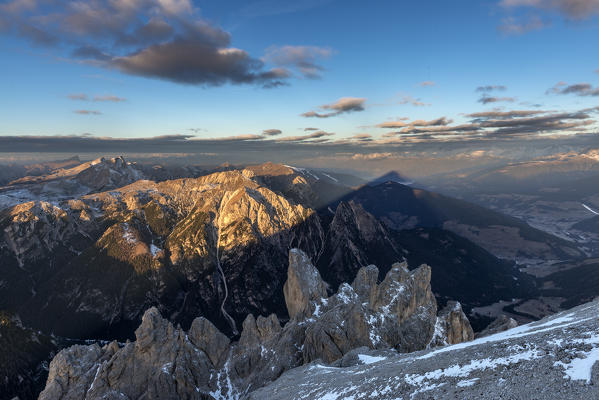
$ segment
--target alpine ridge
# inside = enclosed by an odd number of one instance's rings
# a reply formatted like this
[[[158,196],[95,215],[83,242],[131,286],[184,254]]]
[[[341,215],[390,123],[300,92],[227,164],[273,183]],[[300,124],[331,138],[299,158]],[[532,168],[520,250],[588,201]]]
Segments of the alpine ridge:
[[[196,318],[187,332],[165,320],[155,307],[145,311],[141,324],[136,331],[136,341],[120,344],[115,341],[102,347],[96,344],[85,346],[78,345],[62,350],[51,362],[47,384],[40,396],[41,400],[75,399],[83,397],[87,399],[160,399],[175,398],[198,399],[238,399],[274,380],[286,371],[316,360],[331,363],[341,359],[356,348],[367,348],[386,353],[413,351],[473,339],[472,329],[458,303],[453,303],[450,310],[437,314],[437,306],[430,285],[430,267],[423,265],[409,272],[405,264],[394,264],[382,282],[377,283],[378,269],[372,265],[360,269],[352,284],[343,283],[335,295],[327,297],[325,284],[305,253],[298,249],[291,249],[289,256],[288,279],[285,284],[285,298],[291,320],[282,327],[276,315],[254,317],[251,313],[245,318],[239,341],[232,342],[203,317]]]

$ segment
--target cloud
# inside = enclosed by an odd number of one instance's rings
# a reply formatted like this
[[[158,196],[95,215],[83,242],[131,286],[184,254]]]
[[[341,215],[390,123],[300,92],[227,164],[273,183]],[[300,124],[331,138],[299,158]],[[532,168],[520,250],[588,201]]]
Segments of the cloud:
[[[350,137],[349,139],[361,142],[369,142],[373,140],[372,135],[365,133],[361,134],[356,134]]]
[[[429,106],[432,104],[422,102],[420,98],[415,98],[409,95],[405,95],[397,102],[400,104],[410,104],[414,106],[419,107]]]
[[[385,153],[368,153],[364,154],[358,153],[354,154],[351,158],[354,160],[361,160],[374,161],[378,160],[387,159],[393,157],[393,154],[388,152],[383,152]]]
[[[483,104],[493,103],[498,102],[512,102],[516,101],[516,98],[512,97],[495,97],[484,95],[477,101]]]
[[[546,92],[548,93],[559,94],[563,95],[570,94],[574,94],[580,96],[599,96],[599,87],[594,87],[588,83],[580,83],[576,84],[568,85],[563,82],[560,82]]]
[[[266,129],[268,130],[264,130],[262,133],[263,136],[276,136],[282,134],[282,131],[279,129]]]
[[[547,10],[559,13],[569,19],[577,20],[589,18],[591,16],[599,13],[599,0],[501,0],[499,4],[503,7],[509,9],[523,7]]]
[[[14,15],[27,11],[32,11],[36,9],[38,5],[38,0],[10,0],[0,5],[0,11],[7,14]]]
[[[27,23],[22,23],[18,28],[18,33],[20,36],[30,40],[32,42],[37,45],[44,46],[50,46],[58,44],[60,40],[57,36],[51,33],[45,31],[31,24]]]
[[[175,83],[205,86],[217,86],[227,84],[247,84],[271,88],[283,85],[293,75],[285,66],[297,69],[305,76],[314,78],[323,69],[316,61],[331,54],[329,49],[310,46],[284,46],[271,49],[269,55],[276,66],[268,69],[263,60],[252,56],[244,50],[231,46],[231,34],[203,19],[190,0],[101,0],[61,2],[39,2],[31,0],[14,0],[0,6],[2,11],[11,17],[5,21],[8,31],[26,37],[34,43],[55,47],[61,51],[66,51],[79,62],[102,68],[115,69],[125,74],[170,81]]]
[[[249,141],[255,141],[264,139],[263,135],[247,134],[240,134],[242,135],[237,135],[221,137],[201,138],[193,137],[192,141],[199,141],[220,142],[226,142]]]
[[[310,141],[313,143],[318,143],[323,142],[323,140],[317,141],[312,139],[317,139],[324,138],[328,136],[332,136],[335,134],[323,131],[318,131],[307,135],[293,136],[284,137],[276,139],[278,143],[279,142],[299,142]],[[324,139],[327,141],[329,139]]]
[[[191,0],[157,0],[160,5],[167,13],[176,14],[180,14],[187,13],[191,12],[192,8]]]
[[[417,120],[410,122],[405,122],[405,120],[384,122],[377,125],[377,127],[382,128],[391,129],[395,129],[407,127],[424,126],[445,126],[452,123],[453,121],[452,119],[448,119],[445,117],[441,117],[431,120]]]
[[[331,110],[331,112],[325,113],[320,113],[313,111],[307,112],[300,115],[306,117],[327,118],[339,115],[345,113],[356,112],[363,111],[366,100],[366,98],[344,97],[336,101],[336,102],[319,106],[320,109],[325,110]]]
[[[102,96],[95,96],[92,101],[99,102],[116,102],[116,103],[120,102],[124,102],[127,100],[124,98],[112,95],[104,95]]]
[[[275,87],[283,84],[282,80],[290,76],[287,70],[279,69],[263,70],[263,63],[256,59],[251,58],[247,52],[234,48],[217,48],[199,41],[175,41],[166,43],[153,45],[129,56],[119,57],[112,60],[111,65],[128,74],[161,79],[184,84],[218,86],[226,83],[241,84],[260,84],[264,87]]]
[[[488,85],[484,86],[480,86],[475,89],[476,92],[480,92],[487,93],[494,91],[504,91],[508,88],[507,87],[503,85]]]
[[[532,16],[527,19],[528,20],[522,21],[517,20],[513,17],[508,17],[504,18],[498,28],[499,31],[506,35],[519,35],[527,33],[533,31],[540,30],[550,25],[550,22],[544,22],[540,17],[536,16]]]
[[[545,111],[537,110],[513,110],[509,111],[489,111],[481,112],[466,114],[467,117],[482,119],[490,118],[507,119],[536,115],[545,113]]]
[[[315,131],[319,130],[319,128],[311,127],[307,127],[303,129],[305,130],[303,131]]]
[[[475,137],[479,140],[497,136],[510,136],[527,137],[550,134],[558,134],[564,132],[570,133],[579,131],[584,132],[596,122],[589,116],[595,109],[585,109],[580,111],[570,112],[558,112],[535,110],[492,111],[467,114],[465,116],[471,118],[470,122],[457,125],[451,125],[452,121],[443,117],[428,121],[414,121],[410,123],[399,123],[394,126],[390,123],[378,125],[381,127],[394,128],[399,130],[384,134],[383,138],[392,138],[398,136],[410,137],[414,139],[431,141],[438,140],[445,140],[444,137],[452,137],[453,139]]]
[[[99,115],[103,114],[99,111],[94,110],[90,110],[80,109],[82,110],[78,110],[72,111],[75,113],[81,115]]]
[[[429,87],[436,86],[436,83],[433,81],[424,81],[419,84],[422,87]]]
[[[159,17],[152,17],[148,22],[143,25],[139,26],[131,33],[123,33],[117,40],[117,45],[121,46],[144,45],[150,44],[159,41],[167,40],[173,36],[175,32],[175,28],[163,19]]]
[[[71,53],[72,56],[76,58],[88,60],[94,60],[103,62],[107,62],[111,61],[112,57],[107,53],[94,46],[90,45],[80,46],[75,48]]]
[[[116,102],[114,103],[123,102],[127,100],[124,98],[112,95],[103,95],[101,96],[94,96],[93,99],[94,102]],[[89,101],[90,97],[84,93],[76,93],[67,95],[68,99],[79,101]]]
[[[72,100],[82,101],[86,101],[90,99],[89,98],[86,94],[81,93],[77,93],[75,94],[71,94],[67,95],[68,98]]]
[[[329,48],[313,46],[292,46],[288,45],[283,47],[276,46],[272,46],[267,49],[263,61],[271,63],[279,67],[288,68],[296,68],[304,78],[315,79],[321,78],[321,73],[324,69],[317,61],[321,59],[329,58],[333,51]]]

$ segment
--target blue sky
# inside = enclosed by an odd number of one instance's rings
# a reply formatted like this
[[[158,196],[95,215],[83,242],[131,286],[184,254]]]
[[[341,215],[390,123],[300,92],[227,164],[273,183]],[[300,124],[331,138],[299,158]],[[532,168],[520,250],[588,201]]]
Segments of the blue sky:
[[[431,121],[443,116],[454,121],[448,127],[469,123],[474,117],[466,115],[484,111],[543,110],[542,116],[580,112],[599,105],[599,53],[597,49],[599,34],[599,3],[595,0],[551,0],[437,1],[415,2],[379,1],[370,4],[356,1],[245,1],[127,0],[131,8],[116,27],[109,18],[84,19],[80,2],[41,0],[13,0],[1,2],[0,35],[0,85],[5,95],[0,97],[0,135],[91,135],[99,137],[151,137],[161,135],[195,135],[201,139],[256,135],[269,128],[283,131],[273,139],[308,134],[307,126],[327,133],[318,140],[339,141],[357,134],[371,134],[374,141],[387,139],[429,141],[445,140],[454,134],[431,137],[430,132],[396,132],[376,126],[389,121]],[[157,53],[134,60],[138,64],[121,64],[151,47],[176,42],[175,35],[126,46],[115,44],[117,35],[130,33],[153,18],[169,24],[182,37],[181,20],[203,26],[188,44],[196,39],[217,49],[237,48],[254,61],[265,63],[252,71],[276,76],[234,84],[226,73],[219,81],[201,78],[203,71],[185,71],[189,58],[176,47],[166,55],[169,62],[181,57],[182,66],[171,66],[174,72],[152,64],[158,59]],[[524,121],[517,136],[587,133],[596,131],[594,110],[584,118],[564,119],[558,129],[545,126],[536,131]],[[112,0],[88,1],[84,11],[115,13]],[[103,52],[102,58],[75,55],[77,49],[86,46]],[[343,98],[358,98],[359,106],[346,111],[336,102]],[[326,118],[311,118],[300,115],[310,111],[320,112],[342,111]],[[181,76],[192,74],[193,82],[181,82]],[[482,96],[500,100],[481,104]],[[482,86],[495,86],[487,92],[475,90]],[[220,34],[231,35],[228,42],[218,39]],[[85,95],[88,100],[73,100],[74,95]],[[93,101],[97,97],[123,101]],[[309,64],[308,74],[298,66]],[[264,89],[273,82],[285,84]],[[488,137],[483,128],[477,137]],[[587,84],[565,91],[570,85]]]

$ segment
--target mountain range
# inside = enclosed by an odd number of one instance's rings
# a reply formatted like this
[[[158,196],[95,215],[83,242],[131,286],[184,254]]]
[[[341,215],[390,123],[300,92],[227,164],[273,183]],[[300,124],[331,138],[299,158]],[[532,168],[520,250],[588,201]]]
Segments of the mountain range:
[[[120,157],[63,165],[34,177],[22,177],[0,188],[0,263],[2,270],[0,285],[0,306],[18,326],[49,338],[45,347],[46,360],[70,340],[131,340],[147,309],[153,307],[169,321],[187,331],[200,315],[231,340],[239,339],[248,315],[273,315],[284,324],[292,319],[284,295],[290,249],[300,248],[326,282],[326,297],[336,293],[367,265],[378,265],[376,281],[383,282],[395,262],[407,261],[409,266],[430,265],[431,292],[441,308],[458,300],[476,332],[503,313],[524,323],[588,300],[598,293],[591,285],[582,293],[572,291],[572,275],[582,264],[593,265],[576,243],[531,227],[523,221],[468,202],[404,184],[393,178],[367,183],[346,174],[274,164],[201,168],[136,165]],[[40,360],[19,359],[17,370],[40,387],[40,377],[32,372]],[[538,273],[549,260],[558,261],[547,274]],[[26,396],[15,384],[3,389]],[[1,364],[2,371],[15,370],[14,363]],[[528,267],[537,266],[534,275]]]

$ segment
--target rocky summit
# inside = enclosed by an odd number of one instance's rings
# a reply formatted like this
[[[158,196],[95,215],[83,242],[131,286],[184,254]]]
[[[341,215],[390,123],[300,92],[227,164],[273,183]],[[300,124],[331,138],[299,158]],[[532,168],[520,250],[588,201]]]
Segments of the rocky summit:
[[[405,263],[393,265],[382,281],[378,282],[378,268],[373,265],[360,268],[352,284],[343,283],[334,295],[327,296],[327,286],[307,255],[299,249],[291,249],[284,295],[291,320],[282,327],[276,315],[254,317],[251,313],[244,321],[239,341],[232,342],[203,316],[196,318],[187,332],[162,317],[156,307],[145,311],[141,324],[136,331],[136,341],[123,344],[115,341],[102,347],[96,344],[86,346],[78,345],[63,349],[51,362],[46,386],[39,399],[240,399],[276,380],[285,372],[309,363],[342,364],[350,362],[357,348],[377,354],[394,354],[425,349],[448,343],[460,343],[473,338],[472,329],[458,302],[451,303],[437,315],[437,304],[430,287],[430,267],[423,265],[410,271]]]

